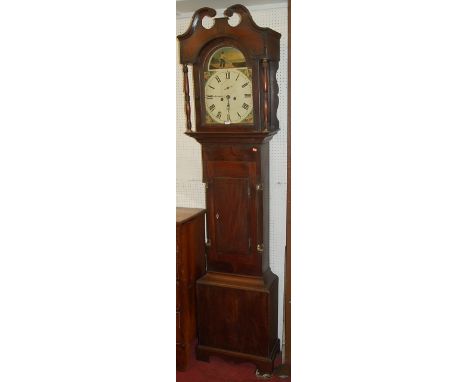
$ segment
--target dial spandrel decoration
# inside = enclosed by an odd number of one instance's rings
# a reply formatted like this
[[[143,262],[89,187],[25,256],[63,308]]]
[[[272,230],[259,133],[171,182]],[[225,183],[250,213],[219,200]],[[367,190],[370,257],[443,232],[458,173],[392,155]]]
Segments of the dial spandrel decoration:
[[[247,67],[245,57],[238,49],[231,47],[224,47],[216,50],[210,58],[208,66],[208,71],[204,72],[205,90],[205,123],[210,124],[253,124],[253,105],[252,82],[252,74],[251,69]]]

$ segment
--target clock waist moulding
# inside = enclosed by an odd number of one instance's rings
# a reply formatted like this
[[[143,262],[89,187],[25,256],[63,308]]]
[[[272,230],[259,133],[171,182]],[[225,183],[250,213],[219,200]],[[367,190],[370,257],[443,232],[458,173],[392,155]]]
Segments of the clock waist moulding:
[[[278,105],[278,86],[276,80],[279,58],[280,33],[256,25],[247,9],[241,5],[234,5],[224,10],[225,17],[215,18],[213,27],[207,29],[201,24],[204,17],[215,17],[216,11],[210,8],[201,8],[195,12],[188,30],[178,37],[184,76],[185,111],[187,122],[186,134],[194,138],[201,144],[203,177],[206,188],[207,234],[206,248],[207,260],[207,273],[196,283],[198,334],[197,359],[208,361],[211,354],[254,363],[261,372],[271,372],[279,347],[277,333],[278,321],[278,278],[269,267],[269,141],[279,129],[276,113]],[[193,65],[195,121],[195,129],[192,128],[188,65]],[[239,25],[231,26],[227,21],[235,12],[240,16]]]

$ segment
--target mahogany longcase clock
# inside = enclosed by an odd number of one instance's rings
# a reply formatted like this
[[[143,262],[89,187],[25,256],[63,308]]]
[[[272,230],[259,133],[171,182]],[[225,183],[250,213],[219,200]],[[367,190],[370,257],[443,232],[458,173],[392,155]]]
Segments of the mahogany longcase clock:
[[[276,78],[280,52],[279,46],[280,34],[270,29],[257,26],[246,7],[234,5],[224,10],[225,17],[215,18],[212,28],[206,28],[201,24],[204,17],[215,17],[216,11],[210,8],[202,8],[195,12],[188,30],[178,37],[180,48],[180,61],[183,66],[184,78],[185,110],[187,121],[187,134],[201,143],[202,154],[203,180],[206,186],[207,234],[206,248],[207,258],[207,273],[196,282],[198,332],[197,359],[208,361],[211,354],[255,363],[261,372],[271,372],[280,345],[277,334],[278,300],[278,277],[272,273],[269,264],[269,141],[279,129],[276,114],[278,103],[278,89]],[[195,129],[192,128],[188,64],[193,65],[195,120]],[[231,26],[227,20],[235,13],[241,18],[237,26]]]

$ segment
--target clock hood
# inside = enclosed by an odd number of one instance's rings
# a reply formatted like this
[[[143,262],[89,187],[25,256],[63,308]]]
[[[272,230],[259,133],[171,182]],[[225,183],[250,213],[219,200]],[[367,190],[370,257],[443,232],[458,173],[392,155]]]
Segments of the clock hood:
[[[247,8],[242,5],[238,4],[227,8],[224,12],[225,17],[215,18],[214,24],[211,28],[207,29],[202,25],[202,21],[205,16],[211,17],[215,17],[216,11],[208,6],[195,11],[190,25],[186,32],[177,37],[180,44],[180,62],[183,64],[192,64],[197,61],[198,55],[205,45],[220,37],[233,38],[240,44],[247,47],[249,55],[258,59],[266,59],[278,61],[280,57],[279,46],[279,41],[281,34],[269,28],[259,27],[253,20]],[[237,26],[233,27],[228,23],[228,18],[235,13],[239,14],[241,20]]]

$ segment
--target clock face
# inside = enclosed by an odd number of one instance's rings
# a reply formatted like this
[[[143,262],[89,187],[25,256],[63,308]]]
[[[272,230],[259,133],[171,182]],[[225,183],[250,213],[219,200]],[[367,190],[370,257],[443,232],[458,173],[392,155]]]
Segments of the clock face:
[[[247,123],[251,124],[253,122],[252,113],[253,104],[252,87],[252,82],[249,76],[249,73],[238,69],[221,69],[206,73],[208,78],[205,83],[205,107],[207,115],[206,122],[211,123],[226,124]]]
[[[247,67],[245,58],[241,51],[233,47],[223,47],[218,49],[210,56],[207,70],[204,74],[205,119],[205,123],[210,124],[253,124],[253,105],[252,82],[252,74],[251,69]]]

